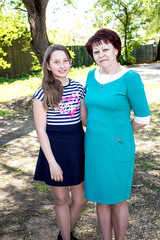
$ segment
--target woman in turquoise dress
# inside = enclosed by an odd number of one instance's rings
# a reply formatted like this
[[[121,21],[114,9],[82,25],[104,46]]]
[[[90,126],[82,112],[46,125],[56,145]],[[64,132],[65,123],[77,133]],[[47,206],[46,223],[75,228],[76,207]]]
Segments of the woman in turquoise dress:
[[[85,104],[88,112],[87,119],[85,139],[85,198],[90,201],[96,202],[98,219],[103,240],[112,240],[112,230],[113,228],[116,240],[124,240],[127,228],[129,215],[127,201],[130,197],[134,167],[135,146],[134,137],[134,131],[141,129],[149,123],[150,117],[150,112],[144,90],[144,87],[139,74],[122,66],[118,63],[121,53],[121,41],[116,32],[108,29],[100,29],[86,43],[85,48],[88,53],[100,67],[89,72],[86,83],[86,89]],[[131,120],[131,109],[134,113],[134,118]]]

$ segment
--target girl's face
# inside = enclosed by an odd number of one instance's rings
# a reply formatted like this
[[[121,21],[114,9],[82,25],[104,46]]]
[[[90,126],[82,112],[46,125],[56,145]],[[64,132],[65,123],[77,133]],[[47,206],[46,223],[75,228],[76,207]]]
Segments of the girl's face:
[[[110,43],[107,44],[102,41],[100,45],[95,45],[95,44],[92,46],[93,54],[94,59],[99,66],[103,69],[112,68],[115,64],[117,61],[116,57],[118,53],[118,50]]]
[[[70,70],[71,65],[72,61],[72,59],[69,59],[65,52],[61,50],[56,50],[52,52],[50,56],[49,64],[47,64],[47,67],[49,71],[52,71],[53,76],[57,79],[61,81],[66,80],[66,77]]]

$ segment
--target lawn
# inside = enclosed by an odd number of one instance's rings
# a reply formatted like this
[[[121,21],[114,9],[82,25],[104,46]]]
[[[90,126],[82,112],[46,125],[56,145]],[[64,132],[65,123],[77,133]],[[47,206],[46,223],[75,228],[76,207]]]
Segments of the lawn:
[[[42,80],[42,73],[40,73],[36,75],[29,75],[25,77],[23,77],[19,79],[10,79],[0,78],[0,102],[11,101],[9,100],[17,98],[19,97],[32,95],[35,91],[41,84]],[[88,71],[95,68],[95,65],[90,66],[92,67],[75,68],[71,68],[70,72],[68,76],[69,77],[74,79],[75,80],[82,82],[82,84],[84,84]]]
[[[7,84],[6,79],[1,79],[0,90],[0,154],[0,180],[1,184],[0,193],[0,240],[45,240],[56,239],[58,231],[53,201],[50,188],[44,184],[33,181],[33,177],[39,148],[32,115],[32,95],[37,88],[41,83],[41,75],[37,76],[30,76],[16,80],[12,79]],[[160,185],[159,181],[160,169],[160,164],[159,160],[160,152],[160,99],[159,95],[160,89],[160,84],[145,84],[145,88],[149,102],[152,115],[151,122],[148,126],[135,134],[137,150],[135,160],[135,168],[131,198],[128,202],[129,206],[130,216],[126,239],[129,240],[158,240],[160,235],[160,226],[159,221],[160,207]],[[95,207],[94,203],[88,202],[85,207],[75,227],[75,235],[82,240],[100,240],[101,238],[96,216]],[[83,82],[90,68],[84,68],[82,69],[71,69],[70,77]]]

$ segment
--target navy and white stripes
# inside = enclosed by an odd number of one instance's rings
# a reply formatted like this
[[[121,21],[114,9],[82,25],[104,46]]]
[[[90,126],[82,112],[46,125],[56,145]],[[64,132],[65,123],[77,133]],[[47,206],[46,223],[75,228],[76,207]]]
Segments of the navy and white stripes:
[[[50,125],[69,125],[78,123],[81,121],[80,116],[80,103],[81,99],[83,99],[85,95],[85,91],[82,85],[78,82],[71,79],[69,79],[69,83],[68,85],[63,87],[63,93],[62,100],[57,108],[53,111],[51,107],[47,110],[47,124]],[[33,98],[36,98],[42,101],[43,101],[44,94],[43,91],[42,87],[39,87],[35,93],[34,92]]]

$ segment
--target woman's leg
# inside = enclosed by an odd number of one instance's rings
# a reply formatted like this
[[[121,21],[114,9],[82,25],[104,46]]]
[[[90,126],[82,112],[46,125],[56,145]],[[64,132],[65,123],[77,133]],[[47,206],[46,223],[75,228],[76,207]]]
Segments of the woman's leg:
[[[55,209],[57,220],[61,233],[63,240],[70,240],[70,217],[69,200],[69,188],[67,187],[58,187],[52,186],[51,189],[52,189],[55,205]]]
[[[118,240],[124,240],[125,238],[127,228],[128,224],[129,214],[128,208],[127,201],[123,201],[123,202],[116,204],[112,205],[112,223],[115,234],[115,239]]]
[[[84,182],[82,182],[82,183],[78,185],[72,186],[71,187],[72,200],[70,204],[70,210],[71,226],[71,232],[77,220],[83,207],[86,203],[87,201],[84,197]]]
[[[102,235],[103,240],[112,240],[112,229],[111,212],[111,205],[106,205],[97,203],[97,207],[96,205],[97,211],[97,215],[99,223],[100,228]]]
[[[97,202],[97,214],[100,227],[103,239],[104,240],[111,240],[112,238],[112,227],[113,227],[115,235],[115,239],[118,240],[124,240],[128,224],[128,220],[129,216],[127,201],[124,201],[124,202],[112,205],[108,205],[98,204]]]

